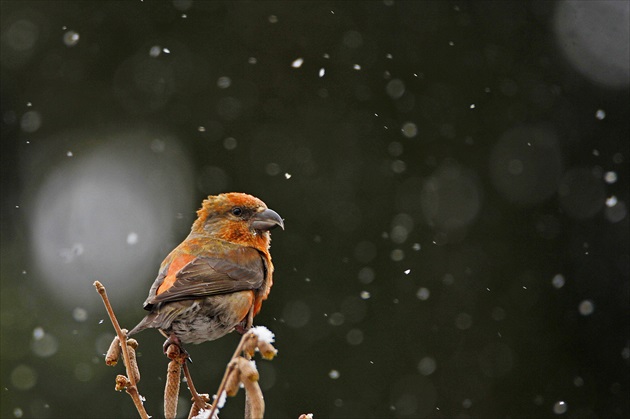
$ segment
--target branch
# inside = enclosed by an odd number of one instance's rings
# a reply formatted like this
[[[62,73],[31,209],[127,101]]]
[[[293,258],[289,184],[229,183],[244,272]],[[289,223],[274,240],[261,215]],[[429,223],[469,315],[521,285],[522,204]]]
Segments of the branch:
[[[245,419],[263,418],[264,413],[264,399],[258,383],[259,375],[254,362],[249,360],[258,350],[265,359],[272,359],[278,352],[271,344],[274,335],[267,329],[263,327],[255,327],[243,335],[232,358],[227,367],[215,397],[216,397],[208,416],[213,419],[223,403],[223,395],[233,396],[237,393],[241,383],[243,383],[246,393]]]
[[[257,351],[266,359],[273,359],[278,352],[272,345],[275,336],[265,327],[254,327],[243,335],[227,367],[212,405],[208,404],[210,397],[206,394],[197,394],[186,360],[188,355],[176,345],[170,345],[167,350],[167,355],[171,361],[168,365],[164,399],[165,417],[170,419],[176,416],[181,373],[182,367],[192,396],[193,404],[188,418],[207,418],[218,419],[218,410],[223,407],[226,396],[235,396],[242,385],[245,389],[246,395],[245,419],[254,419],[263,418],[265,407],[263,395],[258,383],[259,375],[252,357]],[[142,419],[150,419],[143,405],[143,400],[138,391],[137,384],[140,378],[135,351],[139,343],[134,339],[127,339],[127,330],[120,327],[108,298],[105,288],[98,280],[93,283],[101,297],[116,333],[105,358],[106,364],[112,366],[117,364],[121,351],[128,376],[118,375],[116,379],[116,391],[125,389],[132,399]],[[313,416],[302,415],[309,419]]]
[[[137,346],[137,342],[133,339],[127,340],[127,330],[121,329],[108,298],[105,287],[99,281],[95,281],[94,285],[102,299],[117,336],[112,343],[106,357],[106,363],[109,365],[116,365],[118,349],[112,349],[116,346],[115,341],[117,340],[122,352],[127,374],[127,377],[118,374],[116,381],[116,389],[120,392],[123,388],[130,395],[142,419],[149,419],[149,416],[144,407],[142,399],[137,388],[137,381],[139,381],[139,371],[137,365],[135,354],[135,350]]]
[[[186,379],[187,385],[192,395],[193,403],[193,407],[196,407],[197,413],[201,410],[210,408],[210,405],[206,402],[209,402],[209,395],[205,394],[199,394],[194,386],[186,360],[185,358],[182,362],[184,373]],[[196,414],[191,416],[196,416]],[[192,413],[192,407],[191,410]]]

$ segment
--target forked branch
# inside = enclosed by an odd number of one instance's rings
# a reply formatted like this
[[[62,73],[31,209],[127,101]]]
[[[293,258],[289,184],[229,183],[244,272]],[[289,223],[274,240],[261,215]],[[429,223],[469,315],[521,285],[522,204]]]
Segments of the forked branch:
[[[165,417],[170,419],[176,416],[177,406],[181,377],[181,370],[183,369],[186,381],[193,398],[193,403],[188,418],[217,419],[218,410],[224,406],[226,396],[235,396],[242,385],[246,391],[245,419],[263,419],[265,407],[263,395],[258,382],[259,374],[252,358],[257,351],[265,359],[273,359],[278,352],[272,345],[274,334],[263,326],[253,328],[243,335],[227,367],[212,404],[208,404],[210,397],[206,394],[198,394],[193,384],[186,360],[188,355],[181,352],[177,345],[169,345],[167,352],[169,359],[164,397]],[[116,391],[125,390],[131,397],[142,419],[150,418],[143,405],[143,399],[140,395],[137,387],[140,377],[136,356],[138,342],[134,339],[127,339],[127,330],[120,327],[109,300],[104,286],[97,280],[94,285],[101,297],[116,333],[105,358],[107,365],[115,366],[122,353],[127,375],[117,375],[116,380]]]

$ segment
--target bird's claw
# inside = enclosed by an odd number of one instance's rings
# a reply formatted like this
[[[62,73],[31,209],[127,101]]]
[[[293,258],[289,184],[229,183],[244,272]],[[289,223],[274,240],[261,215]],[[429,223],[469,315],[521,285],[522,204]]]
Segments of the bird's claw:
[[[180,340],[177,336],[173,335],[170,335],[166,340],[163,345],[163,350],[164,354],[168,356],[168,350],[171,345],[175,345],[179,350],[179,353],[185,357],[190,363],[194,363],[193,362],[188,352],[184,349]]]
[[[248,329],[241,323],[240,323],[234,327],[234,331],[235,330],[240,334],[242,335],[246,333]]]

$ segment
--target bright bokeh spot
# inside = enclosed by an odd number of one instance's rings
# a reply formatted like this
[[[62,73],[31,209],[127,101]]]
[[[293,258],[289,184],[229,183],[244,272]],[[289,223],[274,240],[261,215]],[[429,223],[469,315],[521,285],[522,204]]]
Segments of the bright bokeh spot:
[[[97,148],[82,152],[81,156],[52,167],[39,187],[31,215],[31,240],[35,261],[50,290],[50,295],[66,302],[74,309],[77,303],[94,294],[92,283],[98,279],[107,283],[110,296],[123,303],[133,298],[137,304],[137,294],[128,287],[144,289],[156,274],[158,268],[149,263],[158,255],[163,255],[163,246],[176,240],[172,235],[176,213],[192,213],[191,201],[192,181],[187,160],[174,139],[165,139],[164,151],[157,153],[150,148],[151,139],[140,133],[130,133],[104,139]],[[44,357],[50,349],[50,344],[44,349],[40,348]]]
[[[558,3],[555,14],[555,30],[558,45],[572,66],[583,75],[596,83],[607,87],[620,89],[628,87],[630,74],[630,2],[624,1],[599,0],[595,1],[573,0],[565,0]]]

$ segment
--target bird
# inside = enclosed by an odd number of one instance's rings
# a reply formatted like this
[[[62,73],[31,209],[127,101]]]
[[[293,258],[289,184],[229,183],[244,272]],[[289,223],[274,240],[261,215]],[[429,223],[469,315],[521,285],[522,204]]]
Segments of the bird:
[[[164,353],[171,344],[176,344],[183,353],[188,355],[182,344],[197,344],[218,339],[235,330],[242,335],[252,327],[254,317],[259,313],[263,301],[267,299],[273,283],[273,266],[270,252],[271,230],[278,227],[284,230],[284,219],[257,197],[244,193],[232,192],[208,196],[202,203],[188,236],[164,258],[143,306],[149,313],[127,334],[130,336],[149,328],[156,328],[167,338],[163,346]]]

